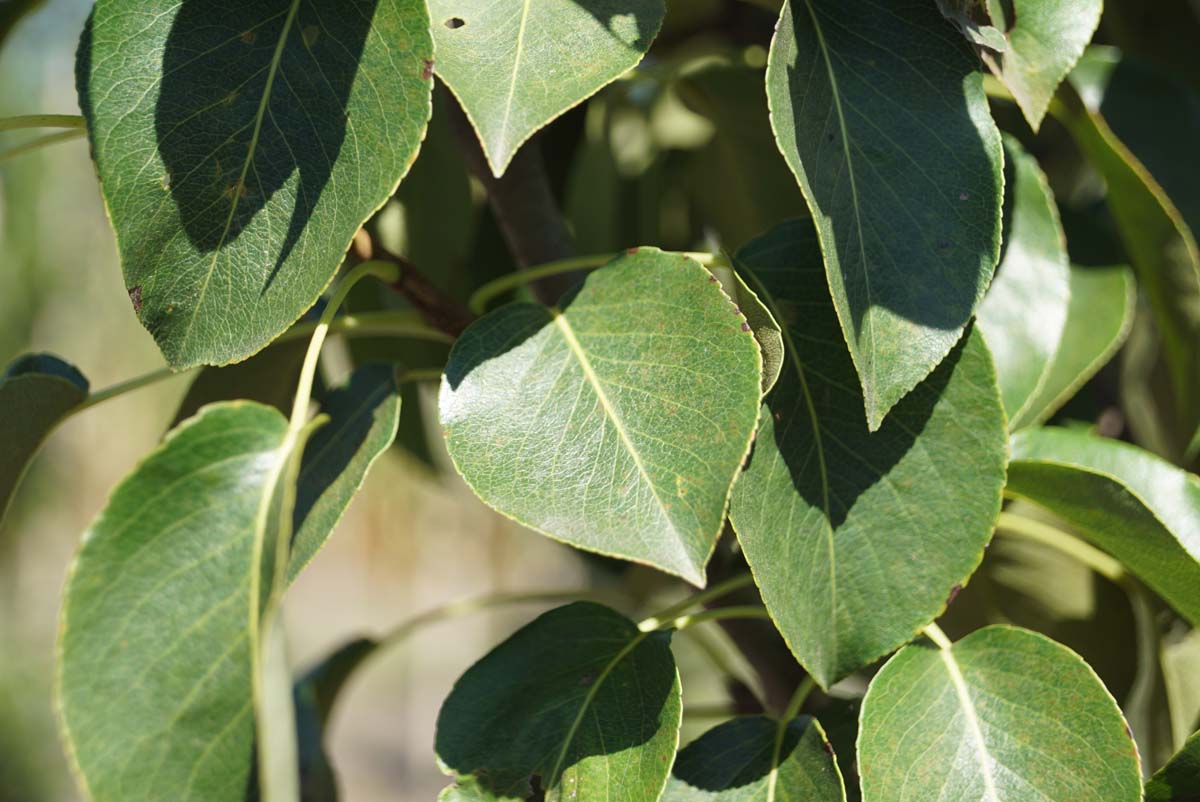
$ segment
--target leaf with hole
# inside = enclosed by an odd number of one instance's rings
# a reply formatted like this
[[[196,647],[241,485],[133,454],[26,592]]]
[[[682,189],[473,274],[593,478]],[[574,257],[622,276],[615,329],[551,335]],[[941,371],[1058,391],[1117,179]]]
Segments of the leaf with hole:
[[[25,471],[46,438],[61,421],[88,398],[88,380],[72,365],[50,354],[28,354],[12,362],[0,377],[0,421],[3,425],[4,448],[0,450],[0,524],[2,522]]]
[[[785,725],[763,715],[736,718],[712,728],[678,753],[662,802],[750,802],[754,800],[777,800],[785,802],[846,802],[842,779],[834,758],[833,751],[819,723],[808,716],[798,717]]]
[[[173,367],[236,362],[258,351],[311,306],[335,274],[355,231],[388,199],[414,159],[430,115],[432,44],[423,0],[293,0],[289,3],[156,0],[134,4],[104,0],[95,6],[81,41],[77,64],[77,85],[105,200],[116,234],[126,283],[134,309]]]
[[[431,0],[430,8],[437,51],[436,72],[457,97],[477,133],[488,163],[496,177],[503,174],[519,147],[538,130],[638,64],[656,36],[665,14],[664,0],[514,0],[500,3],[489,0]]]
[[[782,225],[742,249],[736,258],[759,282],[763,299],[783,326],[787,356],[781,378],[763,406],[750,463],[735,486],[729,514],[769,612],[800,662],[825,687],[904,643],[943,609],[954,587],[965,582],[980,561],[1000,507],[1005,458],[1004,418],[991,361],[980,334],[971,332],[940,366],[896,407],[878,431],[871,432],[857,410],[862,396],[825,282],[813,224],[806,221]]]
[[[1135,446],[1071,430],[1050,427],[1019,432],[1013,436],[1007,494],[1036,503],[1072,526],[1081,536],[1110,553],[1193,624],[1200,624],[1200,479]]]
[[[1029,630],[992,625],[942,648],[922,639],[898,652],[873,679],[863,703],[858,752],[864,802],[926,802],[933,799],[982,800],[989,802],[1032,802],[1050,799],[1077,802],[1138,802],[1142,794],[1137,752],[1118,707],[1094,672],[1071,650]]]
[[[544,613],[487,654],[459,679],[439,712],[435,746],[440,766],[457,781],[442,792],[441,800],[524,800],[539,792],[550,798],[588,802],[618,799],[629,802],[653,802],[661,796],[678,743],[681,716],[680,687],[667,632],[641,632],[630,620],[599,604],[579,602]]]
[[[1000,137],[989,112],[975,55],[931,2],[895,6],[825,0],[791,0],[784,7],[771,48],[766,80],[771,119],[779,146],[801,186],[816,224],[835,306],[862,388],[866,418],[872,431],[878,429],[886,413],[944,359],[962,335],[988,285],[997,261],[1001,234],[1002,158]]]
[[[523,524],[577,547],[651,565],[702,586],[705,566],[723,526],[730,489],[750,445],[760,396],[761,358],[750,326],[708,270],[684,256],[644,247],[592,272],[581,286],[552,307],[516,302],[486,315],[465,331],[453,348],[442,382],[438,408],[449,452],[459,472],[484,502]]]

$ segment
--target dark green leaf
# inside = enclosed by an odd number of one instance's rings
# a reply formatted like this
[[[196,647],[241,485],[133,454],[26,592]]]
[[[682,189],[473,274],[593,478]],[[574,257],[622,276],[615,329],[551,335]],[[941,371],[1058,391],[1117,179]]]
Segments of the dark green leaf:
[[[787,358],[779,382],[762,407],[753,455],[733,494],[730,516],[770,613],[799,660],[824,687],[901,645],[939,613],[955,585],[964,583],[979,562],[999,510],[1005,458],[1004,418],[991,361],[981,337],[974,332],[871,433],[857,410],[861,394],[825,283],[816,236],[808,221],[784,224],[740,251],[737,260],[762,282],[763,297],[784,327]]]
[[[1001,229],[1002,161],[1000,137],[987,107],[976,57],[931,2],[884,6],[838,0],[791,0],[784,8],[771,48],[766,81],[771,118],[779,146],[799,181],[818,228],[830,288],[863,391],[867,423],[875,431],[889,410],[940,363],[960,338],[990,280],[997,261]]]
[[[1087,664],[1069,649],[1029,630],[996,626],[981,629],[952,645],[946,642],[943,649],[922,639],[898,652],[875,677],[864,700],[858,749],[864,802],[925,802],[936,799],[993,802],[1032,802],[1039,800],[1082,802],[1139,802],[1141,789],[1137,752],[1116,703]]]
[[[118,0],[101,0],[92,13],[78,54],[77,81],[104,195],[117,237],[127,287],[135,309],[173,367],[229,363],[256,353],[311,306],[334,275],[355,231],[392,193],[415,156],[430,113],[432,46],[425,3],[420,0],[294,0],[290,3],[156,0],[129,5]]]
[[[430,0],[432,24],[437,47],[437,72],[461,103],[478,134],[487,160],[495,175],[502,175],[516,151],[532,134],[639,63],[659,29],[665,13],[664,0],[525,0],[506,2],[487,0]]]
[[[1178,753],[1145,783],[1145,802],[1193,802],[1200,797],[1200,732],[1192,735]]]
[[[1200,624],[1200,479],[1134,446],[1067,429],[1047,428],[1022,431],[1013,436],[1007,493],[1034,502],[1070,524],[1082,536],[1114,556],[1193,624]]]
[[[663,802],[751,802],[755,800],[778,800],[782,802],[845,802],[845,793],[832,748],[818,722],[806,716],[796,718],[786,725],[764,716],[734,718],[710,730],[682,750],[676,758],[670,781],[662,798]]]
[[[289,342],[275,343],[242,362],[221,367],[204,367],[196,376],[180,404],[172,424],[172,428],[198,413],[204,406],[221,401],[242,400],[255,401],[275,408],[285,414],[289,412],[302,364],[308,345],[307,339],[296,339]]]
[[[703,570],[723,525],[730,487],[750,446],[760,394],[761,358],[749,325],[708,271],[684,256],[644,247],[591,273],[581,287],[552,308],[519,302],[500,308],[476,322],[456,342],[443,378],[439,406],[448,448],[459,472],[485,502],[522,523],[580,548],[649,564],[703,585]]]
[[[1010,429],[1018,429],[1034,416],[1030,404],[1046,382],[1065,328],[1070,298],[1070,275],[1066,244],[1052,193],[1035,159],[1029,155],[1014,137],[1004,137],[1006,160],[1005,246],[997,274],[977,314],[978,325],[992,353]]]
[[[19,358],[8,366],[0,377],[0,420],[3,426],[2,438],[5,445],[0,450],[0,523],[2,521],[26,469],[47,436],[68,414],[88,397],[89,383],[75,367],[49,354],[30,354]]]
[[[457,781],[440,795],[443,800],[526,800],[539,788],[550,798],[586,802],[597,800],[652,802],[661,796],[678,742],[681,713],[679,681],[666,632],[643,633],[626,618],[601,605],[579,602],[543,614],[486,655],[459,679],[438,716],[436,747],[439,763]]]

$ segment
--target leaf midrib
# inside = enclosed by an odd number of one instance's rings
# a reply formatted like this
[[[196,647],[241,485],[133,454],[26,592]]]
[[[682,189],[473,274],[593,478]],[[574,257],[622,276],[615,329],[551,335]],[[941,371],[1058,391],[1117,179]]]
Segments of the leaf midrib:
[[[982,802],[1001,802],[993,775],[992,760],[986,744],[980,723],[967,685],[952,651],[952,645],[947,642],[936,644],[954,689],[966,722],[969,737],[974,743],[985,787],[985,795]]]
[[[509,120],[511,115],[515,90],[523,52],[524,40],[531,0],[523,0],[514,55],[513,66],[500,131],[500,147],[506,149],[508,141]]]

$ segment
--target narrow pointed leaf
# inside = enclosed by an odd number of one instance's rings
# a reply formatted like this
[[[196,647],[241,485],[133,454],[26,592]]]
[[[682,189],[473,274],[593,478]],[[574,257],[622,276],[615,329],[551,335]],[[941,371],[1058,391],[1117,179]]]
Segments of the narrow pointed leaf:
[[[689,258],[644,247],[593,272],[554,309],[521,302],[502,307],[474,323],[455,343],[443,379],[438,406],[449,452],[458,470],[483,501],[523,524],[577,547],[648,564],[703,585],[703,570],[722,527],[731,485],[750,446],[760,394],[761,358],[750,327],[709,272]]]
[[[1145,802],[1191,802],[1200,797],[1200,731],[1191,736],[1180,751],[1147,781],[1145,787]]]
[[[1109,552],[1192,623],[1200,626],[1200,479],[1132,445],[1061,428],[1041,428],[1014,434],[1007,492],[1040,505],[1071,525],[1080,535]]]
[[[89,383],[75,367],[50,354],[29,354],[19,358],[9,365],[0,377],[0,439],[3,443],[0,453],[0,524],[2,522],[17,488],[29,464],[50,432],[75,408],[88,397]]]
[[[435,746],[440,766],[457,781],[439,796],[444,800],[526,800],[539,787],[547,798],[589,802],[620,799],[624,802],[653,802],[661,796],[678,742],[681,717],[680,688],[667,632],[642,633],[631,621],[601,605],[580,602],[543,614],[486,655],[460,678],[439,713]]]
[[[96,5],[80,43],[77,83],[105,199],[117,237],[125,280],[135,310],[173,367],[230,363],[254,354],[308,309],[333,277],[351,239],[364,220],[390,196],[414,158],[430,114],[432,42],[423,0],[292,0],[286,3],[155,0],[133,4],[104,0]]]
[[[826,735],[816,720],[803,715],[784,725],[763,715],[733,719],[710,730],[681,750],[675,761],[670,781],[662,798],[663,802],[750,802],[754,800],[777,800],[781,802],[845,802],[846,797],[841,775]]]
[[[1012,0],[1013,23],[1004,35],[1005,46],[1001,52],[983,52],[984,59],[1013,95],[1032,129],[1037,132],[1058,86],[1080,58],[1099,23],[1103,5],[1102,0]]]
[[[489,0],[429,0],[437,52],[436,72],[459,100],[478,135],[488,162],[496,176],[502,175],[518,148],[535,132],[639,63],[656,35],[666,12],[663,0],[512,0],[506,3]]]
[[[753,454],[733,493],[730,516],[769,612],[798,659],[824,687],[903,644],[942,610],[954,586],[963,583],[980,561],[999,509],[1005,459],[1004,418],[991,361],[981,337],[974,332],[871,433],[857,410],[861,394],[826,286],[813,226],[806,221],[783,225],[741,250],[736,259],[760,281],[764,299],[784,327],[787,358],[780,380],[762,407]]]
[[[1052,193],[1035,159],[1029,155],[1014,137],[1004,137],[1006,160],[1006,229],[1003,256],[995,278],[977,314],[978,324],[993,356],[1002,397],[1012,430],[1021,427],[1031,415],[1030,403],[1046,381],[1063,335],[1070,301],[1070,270],[1064,237]]]
[[[767,74],[768,99],[777,142],[801,186],[816,223],[835,305],[863,391],[866,419],[874,431],[891,408],[941,362],[961,336],[991,278],[998,256],[1001,224],[1002,160],[1000,137],[988,109],[976,56],[932,2],[895,6],[825,0],[790,0],[784,7],[771,48]]]
[[[858,752],[864,802],[927,802],[934,799],[992,802],[1040,802],[1047,799],[1080,802],[1138,802],[1142,795],[1137,753],[1117,705],[1093,671],[1071,650],[1031,631],[997,625],[979,630],[945,649],[921,639],[896,654],[873,679],[863,703]]]

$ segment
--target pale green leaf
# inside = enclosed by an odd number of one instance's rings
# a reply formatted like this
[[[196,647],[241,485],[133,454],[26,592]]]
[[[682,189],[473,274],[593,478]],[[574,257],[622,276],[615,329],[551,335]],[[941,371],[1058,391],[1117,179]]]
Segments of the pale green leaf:
[[[1191,802],[1200,797],[1200,731],[1190,737],[1181,750],[1146,782],[1145,791],[1145,802]]]
[[[73,366],[50,354],[30,354],[21,357],[10,364],[0,376],[0,435],[4,444],[0,451],[0,524],[2,522],[17,488],[29,464],[45,439],[57,425],[88,397],[89,384],[85,377]]]
[[[932,800],[978,800],[982,802],[1140,802],[1141,786],[1137,752],[1117,705],[1093,671],[1072,651],[1039,634],[1018,628],[995,626],[978,630],[952,645],[919,640],[896,654],[873,679],[863,703],[858,751],[864,802],[928,802]]]
[[[432,26],[437,48],[436,72],[458,99],[479,136],[488,163],[496,176],[502,175],[518,148],[535,132],[639,63],[660,28],[665,12],[664,0],[430,0]]]
[[[458,470],[484,502],[527,526],[581,548],[652,565],[702,586],[705,566],[723,525],[730,487],[750,446],[760,394],[761,358],[749,325],[710,273],[690,258],[644,247],[592,272],[581,287],[552,308],[518,302],[498,309],[473,324],[455,343],[442,381],[439,410],[449,452]]]
[[[1058,428],[1025,429],[1013,436],[1007,493],[1036,503],[1071,525],[1081,536],[1110,553],[1193,624],[1200,624],[1200,479],[1134,446],[1077,431]]]
[[[368,216],[388,199],[415,156],[430,114],[432,42],[423,0],[293,0],[289,3],[156,0],[136,3],[102,0],[94,8],[78,52],[77,82],[104,196],[117,238],[125,280],[135,309],[173,367],[230,363],[257,352],[309,308],[334,276],[354,233]]]
[[[786,725],[764,716],[751,716],[732,719],[708,731],[681,751],[676,758],[670,781],[662,798],[663,802],[843,802],[846,798],[841,776],[834,759],[833,751],[819,723],[808,716],[797,717]]]
[[[762,391],[765,395],[774,385],[778,378],[784,362],[784,347],[782,333],[779,325],[760,298],[747,284],[743,277],[733,268],[715,267],[710,270],[719,280],[727,295],[734,300],[739,310],[745,317],[754,335],[762,357]]]
[[[989,113],[975,54],[930,1],[896,6],[824,0],[793,0],[785,4],[771,48],[767,74],[768,101],[778,145],[799,181],[818,228],[830,288],[863,392],[869,428],[876,430],[889,410],[939,364],[956,344],[988,285],[998,258],[1001,231],[1002,155],[1000,136]]]
[[[439,713],[435,746],[440,766],[457,781],[439,797],[444,800],[526,800],[539,788],[548,798],[584,802],[619,800],[626,802],[654,802],[662,793],[678,743],[681,712],[679,681],[666,632],[641,632],[631,621],[601,605],[581,601],[543,614],[486,655],[460,678]]]
[[[990,288],[977,313],[978,326],[987,341],[995,363],[1002,398],[1011,428],[1016,430],[1032,417],[1031,402],[1045,384],[1064,332],[1070,300],[1070,273],[1066,245],[1053,195],[1035,159],[1027,153],[1016,139],[1005,135],[1006,172],[1005,241],[1001,262]]]
[[[857,408],[862,396],[825,282],[814,227],[807,221],[784,224],[740,251],[736,260],[761,282],[763,298],[784,328],[787,360],[779,381],[761,409],[755,446],[748,466],[735,486],[730,516],[769,612],[800,662],[824,687],[905,643],[942,610],[955,585],[963,584],[979,563],[999,510],[1005,459],[1004,417],[991,361],[981,336],[974,332],[871,433]]]
[[[1182,636],[1170,633],[1160,641],[1159,659],[1167,701],[1172,737],[1175,748],[1182,748],[1186,741],[1200,724],[1200,630],[1192,629]]]

